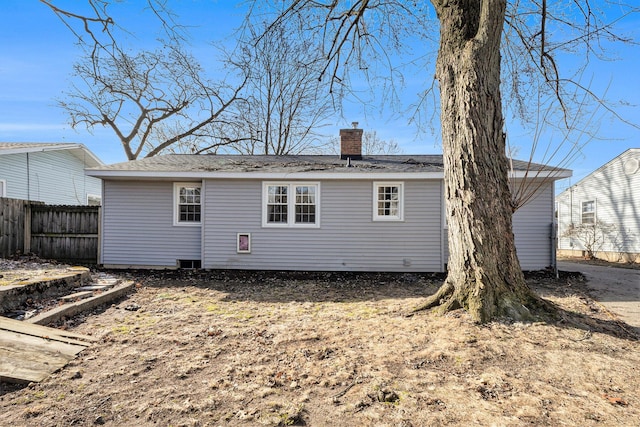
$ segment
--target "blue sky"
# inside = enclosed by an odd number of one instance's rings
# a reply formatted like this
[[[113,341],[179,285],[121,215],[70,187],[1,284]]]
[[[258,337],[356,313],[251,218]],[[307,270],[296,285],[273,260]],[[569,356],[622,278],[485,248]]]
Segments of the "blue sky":
[[[108,129],[95,129],[92,135],[84,129],[71,129],[64,112],[56,104],[56,99],[64,98],[63,92],[68,88],[72,66],[80,52],[71,33],[49,9],[36,0],[1,0],[0,5],[0,142],[79,142],[85,144],[107,164],[126,160],[121,146]],[[208,53],[210,40],[219,40],[230,35],[243,16],[243,11],[235,6],[236,2],[221,0],[172,0],[171,5],[181,23],[192,25],[193,50],[205,66],[216,66]],[[607,98],[613,100],[622,99],[631,104],[618,110],[628,120],[640,125],[640,107],[632,104],[640,103],[640,47],[631,45],[625,46],[618,45],[611,53],[620,60],[608,62],[592,61],[585,78],[594,82],[593,89],[602,92],[608,87]],[[374,130],[384,139],[395,139],[406,154],[440,153],[437,137],[422,135],[417,139],[415,130],[407,124],[407,117],[395,115],[391,117],[387,110],[377,114],[374,108],[365,116],[356,104],[349,103],[346,107],[344,119],[337,113],[334,122],[321,131],[329,136],[337,136],[339,128],[348,126],[351,121],[358,121],[364,130]],[[640,146],[640,131],[636,128],[596,116],[593,124],[599,128],[600,139],[590,141],[569,167],[574,169],[574,177],[560,187],[573,183],[627,149]],[[129,1],[118,7],[127,12],[121,24],[127,28],[135,22],[136,33],[132,38],[132,45],[145,45],[153,31],[145,28],[144,1]],[[510,140],[530,139],[530,134],[525,133],[516,122],[510,122],[507,117],[507,127]],[[640,16],[624,22],[627,34],[640,41]],[[54,3],[75,10],[82,1],[65,0]],[[405,92],[413,95],[419,88],[408,86]],[[544,134],[549,138],[560,138],[555,134]],[[528,153],[522,153],[518,157],[526,157]]]

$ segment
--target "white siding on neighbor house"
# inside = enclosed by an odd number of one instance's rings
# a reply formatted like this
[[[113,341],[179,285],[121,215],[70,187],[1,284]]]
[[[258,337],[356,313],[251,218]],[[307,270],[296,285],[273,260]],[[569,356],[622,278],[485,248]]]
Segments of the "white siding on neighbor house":
[[[83,205],[87,204],[87,195],[101,195],[101,180],[97,178],[86,176],[84,172],[84,163],[68,150],[24,153],[0,155],[0,179],[5,181],[5,196],[11,198],[39,201],[50,204]]]
[[[157,266],[176,267],[176,260],[201,260],[201,226],[173,226],[173,182],[167,181],[156,182],[146,181],[104,181],[102,217],[102,234],[101,263],[107,265],[130,266]]]
[[[535,196],[513,214],[513,229],[518,257],[522,270],[540,270],[553,265],[553,241],[552,236],[554,183],[550,182],[542,185],[536,192]],[[445,260],[448,259],[448,240],[445,244]]]
[[[442,223],[441,195],[442,189],[440,180],[404,181],[404,221],[373,221],[373,180],[344,181],[320,181],[320,228],[274,228],[262,227],[262,180],[207,180],[205,186],[203,244],[203,267],[214,269],[241,269],[335,271],[392,271],[403,272],[426,271],[442,271],[441,231]],[[236,251],[236,233],[251,233],[251,253],[239,255]]]
[[[601,247],[593,248],[599,251],[633,253],[640,253],[640,169],[630,169],[628,165],[640,163],[640,149],[630,149],[563,192],[557,197],[558,207],[559,249],[566,250],[585,250],[580,240],[565,235],[572,225],[581,225],[582,203],[588,201],[595,201],[595,215],[596,221],[615,226],[615,231],[610,234]]]

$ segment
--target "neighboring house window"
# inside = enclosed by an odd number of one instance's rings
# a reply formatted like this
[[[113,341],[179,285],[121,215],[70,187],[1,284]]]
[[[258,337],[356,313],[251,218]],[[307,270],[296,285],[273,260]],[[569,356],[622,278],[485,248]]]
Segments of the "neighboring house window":
[[[199,225],[201,221],[201,185],[198,183],[176,183],[174,186],[174,207],[175,211],[174,220],[174,225]]]
[[[6,197],[6,180],[0,180],[0,197]]]
[[[582,224],[595,224],[595,201],[586,201],[582,203],[582,216],[581,220]]]
[[[404,213],[403,210],[403,183],[383,182],[374,182],[374,193],[373,198],[374,202],[373,213],[373,219],[376,221],[402,221]]]
[[[92,206],[100,206],[101,204],[101,196],[90,194],[88,194],[87,197],[87,205]]]
[[[319,183],[263,183],[263,226],[270,227],[319,227]]]

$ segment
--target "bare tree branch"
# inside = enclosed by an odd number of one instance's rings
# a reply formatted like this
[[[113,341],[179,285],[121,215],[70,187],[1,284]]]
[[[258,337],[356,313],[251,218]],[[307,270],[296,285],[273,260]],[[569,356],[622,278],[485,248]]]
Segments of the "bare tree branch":
[[[246,100],[243,119],[226,130],[228,135],[234,135],[239,144],[233,144],[233,150],[246,154],[293,154],[308,151],[320,143],[318,131],[333,113],[330,95],[318,77],[325,62],[317,53],[316,47],[303,37],[299,37],[296,26],[277,28],[272,24],[267,35],[249,23],[244,29],[245,34],[235,55],[230,55],[228,62],[233,68],[240,70],[249,76],[243,95]]]
[[[73,86],[68,94],[71,101],[61,101],[60,105],[68,112],[73,126],[84,125],[90,129],[96,126],[107,126],[112,129],[120,141],[128,159],[133,160],[143,155],[154,156],[182,139],[199,133],[199,140],[206,140],[207,145],[220,136],[210,126],[231,108],[235,102],[241,102],[239,95],[247,80],[246,74],[235,88],[204,79],[203,71],[196,60],[179,46],[173,45],[153,52],[145,51],[132,56],[121,52],[116,58],[111,55],[88,57],[74,66],[75,74],[85,84]],[[168,135],[164,134],[164,139],[156,139],[161,135],[154,131],[159,125],[172,121],[175,133]],[[225,139],[218,139],[218,144],[227,145]]]

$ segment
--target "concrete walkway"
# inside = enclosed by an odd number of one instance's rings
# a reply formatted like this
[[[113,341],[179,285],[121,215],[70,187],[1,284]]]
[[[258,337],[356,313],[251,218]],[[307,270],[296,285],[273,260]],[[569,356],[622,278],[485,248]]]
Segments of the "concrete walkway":
[[[558,269],[562,271],[579,271],[585,275],[590,295],[610,311],[614,313],[622,320],[634,328],[640,328],[640,270],[594,265],[584,263],[567,261],[558,261]]]

